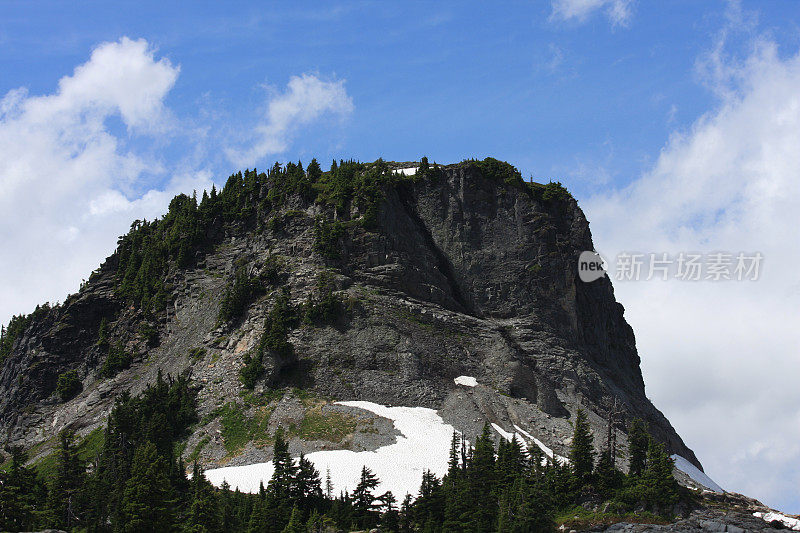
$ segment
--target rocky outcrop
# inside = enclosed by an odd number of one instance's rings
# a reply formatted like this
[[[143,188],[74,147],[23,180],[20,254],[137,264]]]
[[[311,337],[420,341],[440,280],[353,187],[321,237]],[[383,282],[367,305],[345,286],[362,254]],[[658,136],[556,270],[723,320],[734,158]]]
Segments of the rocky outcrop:
[[[204,421],[189,440],[187,455],[200,440],[205,442],[200,458],[210,465],[230,460],[218,431],[217,409],[228,401],[246,406],[238,376],[245,353],[254,350],[264,329],[264,319],[285,286],[293,303],[300,306],[324,283],[334,287],[342,308],[335,322],[325,325],[298,325],[288,333],[295,359],[277,364],[269,359],[266,378],[256,385],[256,394],[275,387],[295,387],[326,400],[367,400],[384,404],[435,407],[449,423],[473,436],[488,421],[512,431],[515,424],[534,434],[561,455],[566,454],[571,418],[579,407],[588,410],[598,441],[606,433],[606,415],[615,401],[621,413],[615,428],[624,444],[624,422],[641,416],[668,448],[700,466],[695,456],[646,396],[633,333],[606,277],[588,284],[578,280],[576,265],[580,251],[593,249],[588,222],[573,198],[545,200],[525,185],[493,179],[472,163],[449,165],[430,178],[400,181],[384,186],[376,226],[369,230],[324,207],[292,197],[278,214],[280,225],[261,219],[214,227],[213,244],[189,269],[170,269],[171,301],[166,311],[147,317],[117,297],[115,255],[100,268],[81,291],[31,325],[18,340],[0,372],[0,428],[5,444],[46,445],[61,428],[71,426],[83,434],[103,423],[116,395],[127,389],[136,394],[159,372],[190,375],[200,388],[201,414]],[[219,298],[238,264],[257,270],[269,260],[280,263],[283,279],[259,297],[236,324],[218,325]],[[315,246],[315,220],[320,216],[340,219],[345,230],[336,243],[339,258],[323,257]],[[97,335],[105,317],[110,343],[120,343],[133,362],[112,378],[100,373],[107,350]],[[78,368],[84,391],[65,403],[54,393],[59,374]],[[454,384],[455,376],[474,376],[479,384],[475,389]],[[283,417],[272,403],[272,416]],[[303,448],[299,437],[292,446]]]

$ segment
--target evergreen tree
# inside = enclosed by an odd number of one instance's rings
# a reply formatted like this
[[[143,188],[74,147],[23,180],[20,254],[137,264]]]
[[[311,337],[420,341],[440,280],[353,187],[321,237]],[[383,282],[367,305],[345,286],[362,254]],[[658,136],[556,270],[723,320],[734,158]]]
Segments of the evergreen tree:
[[[313,158],[309,165],[307,169],[307,174],[309,178],[312,183],[316,183],[320,179],[322,175],[322,171],[320,166],[316,158]]]
[[[270,514],[267,508],[267,504],[266,499],[258,498],[254,504],[248,522],[247,533],[270,533],[270,529],[269,525],[270,521]]]
[[[444,505],[442,500],[441,485],[439,480],[429,469],[423,472],[418,501],[414,511],[415,519],[418,524],[436,524],[441,523]]]
[[[124,495],[122,503],[122,521],[120,525],[120,531],[134,533],[144,531],[161,532],[171,531],[173,520],[169,479],[167,474],[168,466],[162,457],[158,455],[156,447],[152,442],[146,441],[136,449],[131,467],[131,474],[125,485]]]
[[[293,484],[293,497],[297,502],[299,507],[304,513],[308,511],[322,499],[322,493],[320,476],[318,472],[311,461],[310,462],[302,453],[299,459]]]
[[[32,530],[36,528],[36,513],[40,510],[39,503],[44,499],[45,489],[38,481],[34,469],[24,466],[28,455],[19,447],[14,447],[10,449],[11,456],[10,467],[6,470],[0,470],[0,530],[15,531]]]
[[[493,529],[497,511],[497,499],[490,496],[495,494],[496,479],[495,460],[495,451],[490,430],[488,424],[483,427],[482,434],[477,438],[473,455],[467,470],[469,487],[468,500],[472,508],[469,516],[473,531],[488,531]]]
[[[412,510],[412,498],[410,494],[406,494],[401,505],[399,519],[398,529],[400,533],[409,533],[413,531]]]
[[[399,513],[395,506],[396,502],[396,499],[391,491],[387,491],[380,498],[383,508],[383,512],[380,517],[379,528],[380,531],[390,533],[397,533],[399,526]]]
[[[377,476],[367,467],[363,465],[359,482],[354,490],[352,495],[355,518],[358,526],[367,528],[372,527],[376,524],[377,520],[375,498],[373,491],[379,483]]]
[[[73,443],[75,434],[69,430],[64,430],[59,435],[59,447],[57,451],[58,460],[54,477],[52,481],[48,495],[48,513],[50,517],[49,523],[60,529],[69,529],[82,522],[84,503],[85,464],[78,458]]]
[[[195,460],[191,485],[192,498],[185,527],[186,533],[213,533],[223,531],[222,524],[222,515],[220,511],[218,499],[212,486],[206,479],[202,469]],[[222,496],[224,499],[226,492],[223,488]]]
[[[667,514],[671,512],[671,508],[680,500],[680,489],[672,474],[674,462],[665,451],[663,445],[650,439],[648,450],[647,463],[639,482],[645,503],[649,504],[653,510]]]
[[[276,431],[273,455],[273,465],[274,469],[272,477],[268,482],[267,491],[267,508],[269,512],[271,525],[279,530],[290,520],[292,498],[296,495],[295,482],[298,471],[289,452],[288,443],[283,436],[283,431],[281,427]]]
[[[301,512],[296,505],[292,510],[290,519],[286,527],[282,531],[282,533],[305,533],[306,529],[301,518]]]
[[[631,424],[628,432],[629,454],[629,475],[635,476],[639,475],[643,472],[645,465],[650,437],[645,424],[641,419],[635,418]]]
[[[609,498],[613,496],[614,492],[623,486],[624,478],[623,474],[616,467],[612,462],[609,450],[604,450],[600,455],[596,468],[597,490],[605,497]]]
[[[574,427],[573,438],[570,451],[570,460],[576,481],[579,486],[589,481],[592,473],[594,462],[594,457],[593,438],[585,410],[578,409]]]
[[[333,484],[331,478],[330,467],[328,467],[326,471],[325,490],[325,494],[328,499],[332,499],[333,488]]]

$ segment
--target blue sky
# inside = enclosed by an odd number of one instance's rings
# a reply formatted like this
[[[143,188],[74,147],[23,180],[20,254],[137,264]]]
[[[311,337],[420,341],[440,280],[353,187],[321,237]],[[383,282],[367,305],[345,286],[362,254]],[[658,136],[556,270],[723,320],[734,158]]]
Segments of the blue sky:
[[[0,2],[0,239],[0,322],[43,301],[61,301],[107,255],[133,219],[160,215],[174,193],[211,186],[243,166],[265,167],[276,161],[343,158],[415,160],[424,155],[443,163],[490,155],[516,164],[525,177],[563,181],[584,206],[600,252],[762,251],[766,259],[763,279],[751,284],[614,283],[636,335],[649,396],[663,410],[718,483],[792,512],[800,512],[800,392],[795,380],[799,372],[800,279],[796,270],[800,195],[800,6],[795,2],[647,2],[628,0],[544,0],[524,2],[319,2],[250,3],[82,2],[78,8],[55,2]]]
[[[183,8],[160,4],[84,3],[79,11],[58,3],[6,4],[1,33],[0,93],[25,85],[33,95],[52,92],[55,81],[86,60],[91,48],[124,36],[145,39],[163,57],[180,66],[180,76],[164,102],[183,120],[204,121],[198,110],[212,113],[222,123],[244,129],[253,125],[248,119],[265,99],[265,84],[283,88],[291,75],[314,73],[327,79],[343,79],[356,106],[345,127],[329,137],[310,126],[300,133],[290,149],[265,160],[322,157],[413,159],[423,154],[444,162],[489,154],[513,162],[528,176],[563,179],[577,192],[594,190],[598,180],[590,170],[601,165],[604,177],[621,184],[633,178],[657,153],[672,129],[689,124],[712,104],[710,94],[699,81],[694,64],[724,23],[726,6],[721,2],[674,2],[665,10],[632,3],[626,27],[609,20],[602,7],[582,20],[556,18],[549,2],[483,3],[347,3],[335,6],[287,3],[266,8],[246,4],[234,9],[214,2]],[[794,6],[776,3],[760,13],[761,24],[795,45],[797,19],[786,18]],[[234,169],[230,161],[210,159],[215,175]],[[184,146],[180,139],[161,154],[176,159]]]

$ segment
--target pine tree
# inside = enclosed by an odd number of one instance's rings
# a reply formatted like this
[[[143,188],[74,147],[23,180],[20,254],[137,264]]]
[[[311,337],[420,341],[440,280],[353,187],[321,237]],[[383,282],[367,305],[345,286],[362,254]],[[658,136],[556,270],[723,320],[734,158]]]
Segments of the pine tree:
[[[441,484],[439,480],[429,469],[423,472],[419,494],[414,513],[416,522],[422,524],[432,523],[436,524],[441,522],[444,506],[442,499]]]
[[[413,531],[412,510],[412,498],[410,494],[406,494],[401,505],[398,530],[399,529],[400,533],[409,533]]]
[[[326,473],[325,488],[325,494],[328,499],[332,499],[333,488],[333,484],[331,478],[330,467],[327,467]]]
[[[290,519],[287,525],[282,531],[282,533],[304,533],[306,529],[301,518],[301,512],[296,505],[292,510]]]
[[[635,418],[631,424],[628,432],[629,454],[629,475],[634,476],[640,475],[644,471],[650,437],[645,424],[641,419]]]
[[[258,498],[253,506],[248,522],[247,533],[269,533],[270,529],[269,525],[270,519],[270,514],[267,508],[266,499]]]
[[[671,509],[680,499],[680,488],[672,474],[674,462],[666,452],[662,444],[650,439],[646,466],[639,480],[641,491],[645,496],[645,502],[658,512],[669,513]]]
[[[578,409],[574,427],[573,438],[570,451],[570,459],[574,476],[576,481],[579,486],[587,483],[590,479],[593,470],[594,460],[593,436],[588,421],[586,413],[583,409]]]
[[[462,507],[460,521],[461,525],[470,524],[471,530],[480,531],[488,531],[493,528],[497,511],[496,489],[495,450],[490,429],[487,423],[476,440],[475,447],[471,457],[467,459],[466,482],[463,502],[458,506]],[[456,523],[452,527],[458,527]]]
[[[363,465],[359,482],[354,490],[352,495],[355,518],[359,527],[373,527],[377,521],[375,512],[376,506],[374,503],[376,499],[372,491],[380,484],[377,476],[367,467]]]
[[[222,530],[222,514],[213,487],[206,479],[202,469],[195,460],[193,471],[191,486],[192,498],[184,531],[194,533],[214,533]]]
[[[49,523],[60,529],[70,529],[75,525],[81,522],[84,507],[83,494],[85,478],[85,467],[83,463],[78,457],[73,444],[75,434],[67,429],[59,433],[59,448],[57,452],[58,460],[55,475],[48,494],[48,513],[50,517]]]
[[[310,462],[302,453],[299,459],[293,484],[293,495],[302,511],[307,511],[320,501],[322,497],[321,480],[318,472],[311,461]]]
[[[19,447],[12,447],[10,466],[6,471],[0,470],[0,530],[14,531],[31,530],[36,529],[36,513],[40,510],[39,503],[43,500],[45,489],[38,481],[34,469],[24,466],[28,455]]]
[[[609,498],[613,495],[615,491],[622,487],[624,479],[622,474],[613,463],[611,458],[611,454],[609,450],[604,450],[600,455],[596,466],[597,490],[604,496]]]
[[[307,173],[309,178],[312,183],[316,183],[320,179],[322,175],[322,171],[320,166],[316,158],[313,158],[309,165],[307,169]]]
[[[459,451],[461,440],[459,433],[454,431],[452,436],[448,464],[448,477],[453,481],[459,469]]]
[[[122,516],[121,531],[133,533],[143,531],[170,531],[172,527],[172,515],[170,501],[170,486],[167,474],[168,466],[162,457],[158,455],[156,447],[152,442],[146,441],[136,449],[131,467],[131,474],[125,485],[124,496],[122,502]]]
[[[267,485],[267,507],[272,525],[282,527],[290,520],[292,499],[295,494],[295,484],[297,469],[289,452],[288,443],[283,436],[283,431],[281,427],[276,431],[273,455],[273,474]]]
[[[380,518],[379,527],[379,531],[390,533],[397,533],[399,526],[399,514],[395,506],[396,502],[396,499],[390,490],[388,491],[379,498],[383,507],[383,512]]]

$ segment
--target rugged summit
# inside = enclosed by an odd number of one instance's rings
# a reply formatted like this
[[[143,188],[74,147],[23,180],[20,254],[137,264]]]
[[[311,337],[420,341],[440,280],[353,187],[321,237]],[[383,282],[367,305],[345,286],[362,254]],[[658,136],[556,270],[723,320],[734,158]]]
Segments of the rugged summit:
[[[85,436],[102,425],[118,394],[139,392],[160,373],[187,376],[200,388],[200,421],[182,451],[185,458],[197,458],[208,467],[268,460],[272,434],[279,425],[289,428],[292,450],[371,449],[395,438],[391,423],[332,403],[343,400],[366,400],[385,405],[422,406],[437,409],[445,421],[474,438],[486,421],[513,433],[516,425],[565,456],[577,408],[587,409],[598,446],[606,438],[608,413],[617,402],[615,428],[625,461],[625,427],[632,418],[641,417],[668,449],[701,466],[666,419],[646,397],[634,337],[607,278],[584,284],[577,276],[577,256],[593,247],[589,223],[573,198],[558,184],[525,183],[511,165],[489,159],[441,166],[418,163],[337,163],[323,174],[315,162],[305,171],[300,165],[234,174],[220,193],[197,199],[182,195],[173,200],[169,214],[156,223],[138,222],[79,292],[60,305],[42,307],[30,316],[15,319],[0,372],[0,436],[4,444],[34,448],[34,461],[48,453],[58,432],[68,426]],[[457,376],[475,377],[475,388],[454,383]]]

